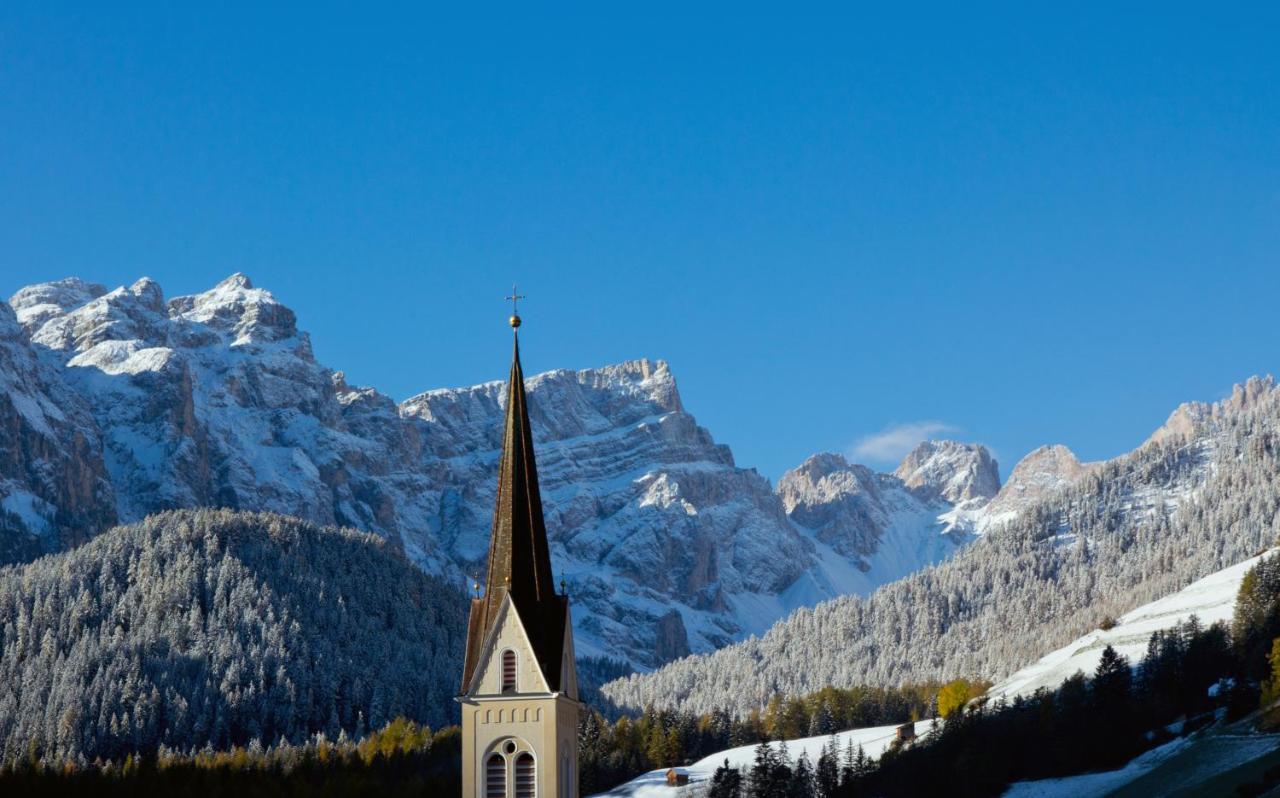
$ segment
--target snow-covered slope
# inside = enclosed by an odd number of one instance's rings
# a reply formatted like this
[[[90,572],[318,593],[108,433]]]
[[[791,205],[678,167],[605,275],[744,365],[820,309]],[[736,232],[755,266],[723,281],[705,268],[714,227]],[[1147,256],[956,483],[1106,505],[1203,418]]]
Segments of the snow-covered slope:
[[[1260,781],[1265,769],[1275,766],[1280,735],[1254,733],[1244,722],[1230,725],[1215,725],[1187,737],[1180,737],[1147,751],[1119,769],[1059,778],[1014,783],[1004,794],[1004,798],[1147,798],[1151,796],[1238,796],[1237,787]],[[1274,795],[1274,788],[1265,794]]]
[[[835,737],[841,753],[849,743],[861,747],[867,756],[874,759],[883,754],[895,737],[898,724],[842,731],[834,735],[818,736],[785,741],[789,755],[795,760],[806,753],[811,763],[815,763],[826,745]],[[739,768],[745,775],[754,762],[755,746],[748,745],[729,749],[708,756],[688,766],[682,766],[677,770],[689,774],[690,790],[710,780],[716,769],[728,759],[729,766]],[[672,795],[674,791],[665,782],[666,769],[656,769],[607,791],[596,795],[600,798],[659,798]],[[919,721],[914,726],[917,737],[928,733],[933,721]]]
[[[113,290],[71,278],[17,291],[0,318],[0,379],[8,386],[0,408],[0,491],[0,562],[20,560],[81,542],[116,521],[131,522],[163,509],[202,506],[263,510],[374,531],[392,540],[422,569],[461,580],[484,569],[504,397],[501,383],[428,391],[399,404],[372,388],[355,387],[317,360],[291,309],[238,273],[206,292],[168,299],[149,278]],[[982,448],[944,442],[923,446],[903,463],[903,477],[873,473],[840,461],[797,468],[776,491],[754,470],[737,467],[730,452],[684,409],[670,368],[661,361],[638,360],[596,369],[548,372],[528,380],[547,519],[558,573],[567,578],[574,600],[580,654],[607,656],[646,668],[691,652],[705,652],[759,631],[794,609],[847,593],[865,594],[881,584],[951,555],[968,536],[937,520],[962,503],[984,502],[999,484],[994,462]],[[493,368],[500,375],[507,365],[500,354]]]
[[[1195,616],[1205,625],[1220,621],[1229,621],[1233,614],[1239,586],[1245,574],[1264,554],[1211,574],[1170,595],[1139,607],[1121,616],[1114,627],[1108,630],[1097,629],[1008,676],[988,691],[990,697],[1011,699],[1020,695],[1029,695],[1039,688],[1053,689],[1078,670],[1091,675],[1099,662],[1102,650],[1109,645],[1135,664],[1142,659],[1152,632],[1169,629]]]

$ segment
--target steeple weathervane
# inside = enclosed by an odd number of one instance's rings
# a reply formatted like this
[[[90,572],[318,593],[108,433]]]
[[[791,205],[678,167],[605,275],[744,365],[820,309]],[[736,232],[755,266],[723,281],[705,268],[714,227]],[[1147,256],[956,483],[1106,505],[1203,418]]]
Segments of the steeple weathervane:
[[[523,295],[518,295],[517,286],[513,282],[512,294],[504,298],[513,303],[512,315],[509,320],[509,324],[513,329],[518,328],[521,324],[521,320],[518,314],[518,301],[526,297]]]

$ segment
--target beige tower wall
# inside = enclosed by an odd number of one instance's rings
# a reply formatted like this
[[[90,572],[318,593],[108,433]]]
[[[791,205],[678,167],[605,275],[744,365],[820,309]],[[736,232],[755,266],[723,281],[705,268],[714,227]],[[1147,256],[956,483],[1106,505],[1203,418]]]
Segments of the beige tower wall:
[[[485,762],[495,750],[504,757],[509,796],[514,796],[514,763],[519,754],[526,751],[534,755],[536,770],[536,798],[578,798],[578,751],[577,730],[580,705],[577,699],[570,630],[565,630],[569,645],[561,681],[571,694],[550,692],[519,617],[508,598],[500,610],[499,617],[469,691],[458,699],[462,709],[463,798],[485,798]],[[502,655],[509,650],[517,654],[517,693],[502,694]],[[505,750],[507,740],[515,743],[515,751],[508,754]]]
[[[470,798],[480,798],[485,795],[485,763],[494,752],[503,754],[508,785],[514,785],[514,763],[519,754],[526,751],[534,755],[536,770],[536,798],[578,798],[577,781],[577,731],[579,706],[577,702],[562,695],[518,698],[482,698],[462,701],[463,719],[463,795]],[[505,744],[514,741],[516,750],[510,754],[505,753]],[[564,763],[569,765],[569,772],[564,772]],[[512,787],[507,794],[515,795]]]

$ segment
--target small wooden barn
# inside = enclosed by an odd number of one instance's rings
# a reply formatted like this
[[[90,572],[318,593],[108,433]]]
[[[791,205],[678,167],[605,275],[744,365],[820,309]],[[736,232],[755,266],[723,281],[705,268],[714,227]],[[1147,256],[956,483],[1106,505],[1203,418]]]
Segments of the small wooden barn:
[[[666,772],[666,779],[668,786],[675,787],[684,786],[689,783],[689,774],[677,768],[673,767]]]

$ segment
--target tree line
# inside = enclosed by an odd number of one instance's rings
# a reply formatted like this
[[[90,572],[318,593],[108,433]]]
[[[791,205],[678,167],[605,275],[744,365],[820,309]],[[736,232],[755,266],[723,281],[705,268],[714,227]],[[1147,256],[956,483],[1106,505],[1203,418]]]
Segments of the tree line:
[[[967,701],[914,745],[889,748],[876,763],[830,744],[816,763],[788,758],[785,746],[760,744],[752,767],[741,770],[724,765],[714,774],[707,798],[856,798],[930,795],[997,796],[1013,781],[1046,779],[1120,767],[1143,751],[1216,720],[1219,709],[1229,722],[1259,708],[1275,714],[1280,695],[1280,555],[1261,560],[1243,579],[1232,622],[1203,626],[1195,616],[1171,629],[1154,632],[1137,666],[1107,645],[1091,677],[1079,671],[1054,690],[1043,689],[1008,701]],[[1271,772],[1266,783],[1251,786],[1255,795],[1280,783],[1280,772]]]
[[[736,717],[724,708],[696,715],[688,711],[650,708],[637,716],[623,715],[611,723],[598,711],[587,712],[580,721],[580,781],[584,794],[602,791],[652,769],[688,764],[725,749],[767,741],[827,735],[845,729],[891,724],[934,717],[941,703],[945,708],[960,695],[964,701],[985,691],[989,684],[959,680],[945,685],[934,682],[891,688],[871,687],[839,688],[829,687],[804,696],[774,695],[763,708],[753,708],[745,717]]]

